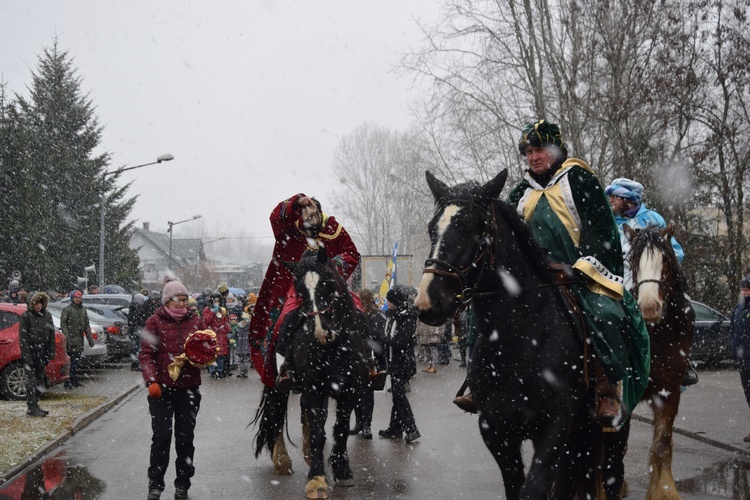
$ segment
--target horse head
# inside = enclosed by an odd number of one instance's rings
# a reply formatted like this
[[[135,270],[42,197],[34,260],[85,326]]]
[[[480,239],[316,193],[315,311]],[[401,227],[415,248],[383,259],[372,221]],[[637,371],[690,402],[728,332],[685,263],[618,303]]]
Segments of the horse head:
[[[338,334],[336,316],[337,312],[336,304],[346,300],[348,296],[346,285],[341,277],[333,267],[324,247],[320,246],[317,250],[307,250],[302,256],[299,262],[294,263],[288,262],[282,262],[293,274],[296,291],[302,299],[300,314],[304,316],[306,320],[311,320],[314,326],[313,330],[314,336],[322,345],[335,340]]]
[[[674,233],[674,228],[671,224],[666,228],[650,227],[639,229],[634,229],[627,225],[623,226],[625,236],[629,239],[631,248],[627,256],[631,266],[633,281],[633,292],[645,321],[649,323],[660,323],[665,307],[665,294],[667,290],[682,284],[682,280],[678,262],[671,244],[671,239]]]
[[[507,169],[482,186],[472,181],[451,188],[427,171],[426,180],[435,200],[435,213],[428,226],[431,243],[430,256],[426,262],[415,303],[421,321],[431,325],[440,325],[455,314],[458,309],[470,301],[481,272],[481,262],[491,252],[492,242],[491,226],[494,222],[492,203],[499,197],[507,178]]]

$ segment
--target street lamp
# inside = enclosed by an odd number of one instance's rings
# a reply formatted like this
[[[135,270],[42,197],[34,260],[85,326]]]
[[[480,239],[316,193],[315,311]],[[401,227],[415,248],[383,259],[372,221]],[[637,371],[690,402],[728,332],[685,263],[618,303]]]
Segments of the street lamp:
[[[170,236],[169,243],[169,264],[168,268],[171,269],[172,261],[172,244],[173,230],[173,226],[176,225],[187,222],[201,218],[201,214],[195,214],[192,218],[176,222],[167,221],[169,226],[168,231]]]
[[[174,156],[168,153],[157,156],[156,161],[125,168],[122,167],[116,170],[108,172],[103,172],[102,177],[102,185],[100,205],[100,230],[99,275],[99,289],[103,293],[105,270],[105,258],[104,254],[105,244],[105,208],[106,182],[107,176],[116,175],[126,171],[132,170],[143,167],[173,160]]]

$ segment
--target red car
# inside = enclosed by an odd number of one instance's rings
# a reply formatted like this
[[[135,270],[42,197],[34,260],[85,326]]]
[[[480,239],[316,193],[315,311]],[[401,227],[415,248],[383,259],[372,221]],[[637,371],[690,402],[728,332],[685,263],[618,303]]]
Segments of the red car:
[[[0,303],[0,394],[8,399],[19,400],[26,400],[25,375],[21,358],[19,335],[20,316],[28,309],[25,304]],[[70,359],[66,352],[66,340],[64,334],[56,328],[55,335],[56,351],[54,359],[47,365],[45,372],[45,382],[48,387],[54,385],[59,384],[69,379]]]

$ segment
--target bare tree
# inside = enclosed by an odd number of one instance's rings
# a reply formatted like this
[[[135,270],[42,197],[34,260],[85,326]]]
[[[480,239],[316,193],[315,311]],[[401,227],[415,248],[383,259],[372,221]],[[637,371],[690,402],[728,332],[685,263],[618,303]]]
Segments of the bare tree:
[[[690,157],[693,162],[697,190],[704,200],[715,205],[720,211],[726,230],[724,234],[716,234],[712,255],[723,257],[717,260],[722,264],[721,275],[726,277],[727,293],[730,303],[742,275],[747,271],[743,257],[747,250],[745,220],[747,175],[750,170],[750,150],[747,139],[750,135],[750,117],[748,113],[748,80],[750,76],[750,44],[748,38],[749,29],[747,16],[750,4],[747,0],[715,0],[708,2],[693,2],[689,5],[697,20],[698,47],[693,67],[701,84],[696,105],[692,111],[696,123],[691,129]]]
[[[429,200],[424,180],[424,164],[417,154],[416,141],[414,134],[396,132],[367,123],[356,128],[352,133],[342,138],[335,152],[332,169],[338,177],[340,183],[334,192],[336,211],[346,218],[348,230],[352,235],[362,253],[390,255],[394,242],[399,242],[400,253],[426,254],[426,215],[429,211]]]

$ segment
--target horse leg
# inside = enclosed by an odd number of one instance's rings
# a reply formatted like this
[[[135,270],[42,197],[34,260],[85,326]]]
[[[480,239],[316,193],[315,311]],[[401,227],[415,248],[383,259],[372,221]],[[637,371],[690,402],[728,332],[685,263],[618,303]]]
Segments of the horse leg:
[[[593,416],[594,395],[591,391],[584,399],[576,414],[568,423],[559,423],[563,427],[550,426],[551,434],[540,437],[542,449],[551,455],[545,459],[555,461],[556,476],[553,476],[554,486],[553,498],[599,499],[610,498],[619,499],[619,490],[616,496],[607,497],[605,492],[602,465],[604,461],[604,437],[601,427]],[[561,449],[560,444],[555,442],[555,437],[566,428],[571,430]],[[532,475],[530,470],[526,485],[532,481]]]
[[[323,454],[325,442],[325,424],[328,412],[328,397],[306,393],[302,394],[303,401],[302,406],[306,420],[309,425],[309,445],[311,460],[306,492],[308,498],[328,498],[330,490],[325,474],[325,467]]]
[[[630,431],[630,419],[629,419],[618,432],[607,432],[603,433],[604,449],[604,460],[602,466],[602,481],[607,500],[618,500],[624,497],[627,490],[627,486],[624,477],[624,458],[627,452],[627,443]]]
[[[654,430],[652,444],[650,451],[649,464],[651,472],[646,500],[679,500],[679,496],[671,470],[672,456],[672,444],[673,425],[678,409],[681,394],[679,384],[674,384],[666,398],[659,395],[654,396],[651,404],[654,415]]]
[[[341,397],[336,406],[336,420],[333,430],[333,444],[331,454],[329,461],[333,472],[334,481],[336,485],[348,487],[354,485],[353,474],[349,464],[349,460],[347,450],[347,446],[349,435],[349,422],[353,404],[348,401],[343,400],[351,398]]]
[[[288,475],[293,474],[291,459],[287,451],[283,435],[283,429],[282,429],[275,442],[272,454],[272,460],[275,473],[281,475]]]
[[[525,479],[524,468],[521,450],[522,441],[518,434],[507,432],[507,426],[490,424],[480,413],[479,422],[480,433],[486,446],[496,461],[501,471],[505,490],[506,498],[511,499],[519,498],[519,494]]]
[[[303,441],[302,446],[303,456],[305,461],[309,467],[312,463],[312,454],[310,444],[310,425],[307,418],[305,413],[303,411],[302,417],[302,421]]]

